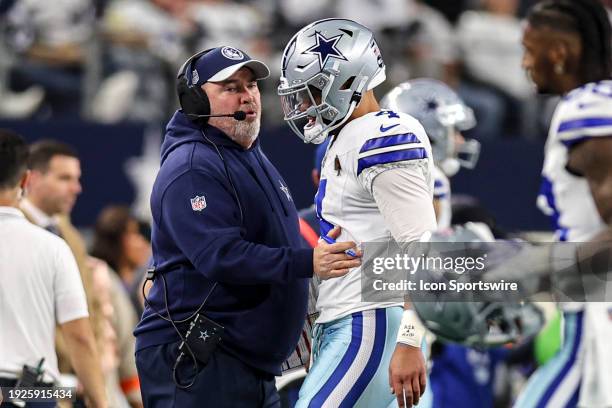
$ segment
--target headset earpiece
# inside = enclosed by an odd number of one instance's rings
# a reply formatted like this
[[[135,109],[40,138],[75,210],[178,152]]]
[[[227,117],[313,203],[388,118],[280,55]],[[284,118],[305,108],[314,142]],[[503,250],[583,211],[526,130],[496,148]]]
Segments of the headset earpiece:
[[[181,67],[177,75],[177,83],[176,88],[180,106],[183,112],[192,115],[210,115],[210,102],[205,92],[197,85],[189,84],[186,74],[192,67],[193,62],[203,55],[213,49],[209,49],[197,53],[190,57]],[[200,125],[204,125],[208,122],[208,118],[196,118],[190,117],[193,122]]]

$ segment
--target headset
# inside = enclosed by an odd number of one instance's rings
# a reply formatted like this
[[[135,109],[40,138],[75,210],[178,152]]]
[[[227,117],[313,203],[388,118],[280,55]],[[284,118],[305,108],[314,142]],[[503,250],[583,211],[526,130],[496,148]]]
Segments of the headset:
[[[206,94],[200,86],[189,83],[186,74],[192,70],[193,63],[203,56],[216,48],[211,48],[199,52],[188,58],[178,71],[177,76],[177,83],[176,88],[179,101],[182,111],[195,123],[201,126],[205,125],[210,117],[232,117],[236,120],[241,121],[246,119],[246,112],[242,111],[237,111],[231,114],[225,114],[211,115],[210,110],[210,102]]]

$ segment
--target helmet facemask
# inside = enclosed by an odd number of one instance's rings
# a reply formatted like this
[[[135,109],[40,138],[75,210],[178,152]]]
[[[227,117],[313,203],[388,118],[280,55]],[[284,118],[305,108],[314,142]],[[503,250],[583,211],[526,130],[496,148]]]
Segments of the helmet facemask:
[[[353,78],[350,84],[346,84],[335,92],[335,98],[330,98],[330,92],[337,78],[334,73],[337,69],[337,63],[331,70],[322,72],[304,82],[294,86],[288,86],[286,78],[281,78],[281,83],[278,88],[278,93],[281,99],[285,120],[293,131],[306,143],[320,144],[325,140],[329,133],[346,122],[354,110],[360,99],[361,92],[367,82],[368,77],[363,77],[357,85]],[[333,105],[338,100],[342,102],[351,101],[343,113]],[[346,105],[346,103],[339,104],[334,105]]]
[[[456,133],[473,128],[477,123],[473,112],[448,85],[436,80],[424,78],[412,80],[401,84],[392,89],[381,99],[381,106],[399,112],[403,112],[411,115],[421,122],[431,142],[435,164],[449,177],[457,173],[461,167],[474,168],[478,159],[480,151],[480,145],[478,141],[471,139],[465,140],[463,144],[457,145]]]
[[[456,174],[461,166],[470,170],[474,168],[478,160],[480,152],[480,143],[473,139],[464,140],[458,147],[455,140],[455,133],[471,129],[477,124],[472,109],[463,104],[458,103],[440,106],[436,110],[436,115],[439,122],[445,129],[447,133],[443,140],[447,141],[444,147],[445,153],[444,158],[440,160],[439,165],[447,176],[452,176]]]

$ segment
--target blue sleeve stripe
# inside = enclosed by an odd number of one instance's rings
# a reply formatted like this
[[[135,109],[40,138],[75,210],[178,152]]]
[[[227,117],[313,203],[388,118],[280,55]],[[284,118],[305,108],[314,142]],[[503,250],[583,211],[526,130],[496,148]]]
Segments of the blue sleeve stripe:
[[[370,167],[378,165],[409,160],[423,159],[428,157],[425,148],[413,148],[411,149],[407,149],[387,152],[365,157],[358,160],[358,164],[357,175],[359,176],[362,171]]]
[[[569,148],[574,146],[574,145],[584,141],[588,139],[597,138],[608,137],[612,136],[612,134],[611,134],[607,136],[580,136],[574,137],[570,139],[562,139],[561,141],[565,146]]]
[[[437,199],[441,199],[447,197],[447,194],[445,193],[440,193],[436,194],[434,191],[434,198]]]
[[[434,181],[434,188],[439,188],[444,187],[444,183],[441,180],[437,179],[435,180]]]
[[[394,146],[403,144],[420,143],[419,139],[412,133],[406,133],[404,134],[400,134],[388,136],[384,136],[372,139],[367,140],[361,148],[360,153],[362,153],[381,148]]]
[[[592,128],[597,127],[612,126],[612,118],[608,117],[600,117],[598,118],[586,118],[567,121],[561,123],[558,129],[558,133],[562,132],[585,128]]]

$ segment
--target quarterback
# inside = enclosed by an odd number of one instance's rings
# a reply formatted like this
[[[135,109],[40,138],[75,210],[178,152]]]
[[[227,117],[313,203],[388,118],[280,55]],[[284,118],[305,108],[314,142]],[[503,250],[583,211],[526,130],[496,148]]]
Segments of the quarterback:
[[[323,160],[321,178],[315,201],[323,241],[328,242],[340,232],[339,239],[360,243],[393,239],[401,243],[417,241],[423,233],[437,228],[433,204],[433,161],[430,143],[422,125],[411,116],[389,110],[381,110],[372,89],[385,80],[385,66],[380,51],[371,31],[362,25],[347,19],[327,19],[312,23],[299,31],[289,42],[283,54],[281,81],[278,91],[282,101],[285,118],[292,130],[305,142],[319,144],[330,137],[329,146]],[[300,392],[297,407],[381,407],[424,403],[426,377],[424,359],[421,349],[424,329],[411,309],[403,310],[403,303],[384,303],[364,302],[361,298],[360,266],[343,276],[322,281],[316,306],[320,314],[313,331],[313,363]]]

